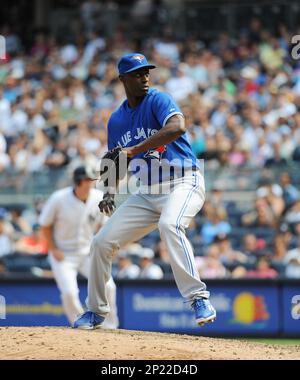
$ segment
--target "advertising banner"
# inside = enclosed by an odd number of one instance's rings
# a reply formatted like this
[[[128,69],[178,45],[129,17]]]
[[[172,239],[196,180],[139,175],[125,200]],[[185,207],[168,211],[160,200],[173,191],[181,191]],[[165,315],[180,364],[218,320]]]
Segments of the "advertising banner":
[[[123,298],[125,301],[123,307],[123,328],[128,329],[155,331],[168,331],[184,333],[203,333],[211,335],[218,334],[251,334],[255,335],[276,334],[279,328],[278,301],[278,291],[275,285],[265,286],[244,286],[240,285],[220,286],[210,286],[211,296],[211,301],[217,311],[217,320],[213,323],[207,326],[202,331],[195,323],[194,314],[189,304],[184,302],[175,286],[170,285],[144,286],[137,287],[128,285],[123,288]]]
[[[64,314],[58,290],[54,282],[50,282],[48,283],[8,283],[10,284],[0,283],[0,294],[3,301],[1,316],[5,315],[5,319],[0,317],[0,326],[67,326],[68,322]],[[86,286],[82,286],[80,294],[83,301],[86,296]]]
[[[189,303],[184,302],[174,283],[165,281],[143,282],[126,281],[119,283],[117,288],[118,312],[121,329],[187,333],[202,335],[233,335],[240,336],[245,335],[254,336],[275,335],[283,332],[288,335],[300,334],[300,286],[284,285],[274,282],[256,284],[255,282],[246,283],[240,282],[224,281],[220,282],[216,281],[208,285],[211,292],[211,300],[217,311],[217,320],[201,329],[196,325],[194,315]],[[68,322],[64,314],[58,290],[54,282],[7,282],[0,282],[0,326],[67,326]],[[80,284],[80,300],[84,304],[87,293],[86,282]]]
[[[300,282],[299,285],[288,285],[284,286],[282,290],[283,310],[283,331],[284,335],[288,335],[293,337],[296,336],[300,336]]]

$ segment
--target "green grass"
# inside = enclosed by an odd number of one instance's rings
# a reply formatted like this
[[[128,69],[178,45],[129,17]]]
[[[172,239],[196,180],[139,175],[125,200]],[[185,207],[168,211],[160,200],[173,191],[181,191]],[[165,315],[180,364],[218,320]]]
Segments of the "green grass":
[[[287,345],[300,346],[300,339],[283,339],[275,338],[277,339],[269,338],[270,339],[264,338],[249,338],[245,340],[247,340],[253,342],[257,342],[269,344],[283,345]]]

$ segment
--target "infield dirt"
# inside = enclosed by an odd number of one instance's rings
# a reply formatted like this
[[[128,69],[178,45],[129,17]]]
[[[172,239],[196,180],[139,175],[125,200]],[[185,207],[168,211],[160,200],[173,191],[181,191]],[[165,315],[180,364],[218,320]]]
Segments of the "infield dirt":
[[[194,359],[300,359],[300,346],[284,346],[230,339],[209,338],[197,336],[122,330],[108,330],[100,329],[92,331],[75,330],[70,328],[48,327],[0,327],[0,359],[103,359],[107,360],[120,359],[132,360],[137,359],[152,359],[156,360],[179,359],[183,360]]]

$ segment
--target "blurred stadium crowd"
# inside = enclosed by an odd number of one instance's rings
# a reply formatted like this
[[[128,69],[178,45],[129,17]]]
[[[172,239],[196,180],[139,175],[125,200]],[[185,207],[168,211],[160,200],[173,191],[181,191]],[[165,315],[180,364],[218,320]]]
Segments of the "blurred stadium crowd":
[[[17,35],[7,26],[0,31],[7,39],[7,56],[0,66],[0,177],[9,174],[19,177],[46,172],[50,175],[60,168],[69,172],[81,164],[94,165],[106,149],[106,125],[110,114],[124,99],[123,87],[118,80],[116,62],[121,55],[130,51],[140,50],[159,68],[151,72],[151,82],[154,87],[172,94],[184,112],[193,149],[198,158],[205,158],[205,173],[213,175],[204,208],[195,219],[187,232],[194,246],[199,273],[204,278],[238,278],[247,277],[274,278],[278,276],[300,278],[300,62],[291,58],[291,31],[283,24],[278,26],[276,34],[266,30],[259,19],[252,19],[247,27],[234,39],[223,33],[208,42],[191,37],[183,41],[176,40],[168,27],[160,37],[142,39],[138,44],[119,30],[108,38],[95,31],[95,20],[90,9],[82,9],[83,34],[58,39],[46,33],[38,33],[32,45],[24,48],[21,35]],[[34,207],[3,206],[0,211],[0,275],[29,272],[39,276],[48,276],[47,247],[40,234],[36,221],[44,200],[37,198]],[[123,249],[114,267],[114,276],[121,278],[158,278],[171,275],[167,253],[156,232],[139,242]],[[226,189],[247,190],[247,184],[240,183],[240,173],[245,173],[256,195],[241,205],[226,195]],[[218,182],[224,170],[228,175]]]

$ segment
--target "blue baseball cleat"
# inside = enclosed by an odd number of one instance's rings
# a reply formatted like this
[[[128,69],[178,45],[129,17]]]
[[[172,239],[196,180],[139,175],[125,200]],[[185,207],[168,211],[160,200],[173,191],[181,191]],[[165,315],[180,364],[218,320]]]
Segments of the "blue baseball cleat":
[[[74,323],[73,329],[74,328],[88,330],[90,330],[100,328],[105,318],[91,311],[87,311],[81,315]]]
[[[206,323],[214,322],[216,318],[216,311],[208,299],[202,298],[198,298],[193,301],[191,305],[195,312],[196,320],[197,324],[201,326],[202,326]]]

